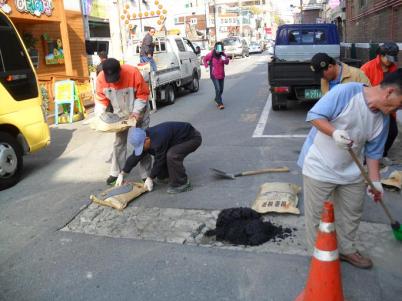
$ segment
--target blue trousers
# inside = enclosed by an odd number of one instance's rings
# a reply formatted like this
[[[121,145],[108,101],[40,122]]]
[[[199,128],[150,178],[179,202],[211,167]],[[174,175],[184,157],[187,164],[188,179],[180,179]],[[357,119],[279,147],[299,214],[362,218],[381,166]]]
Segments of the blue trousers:
[[[142,56],[140,58],[140,62],[143,63],[148,63],[149,61],[151,68],[152,71],[157,71],[157,67],[155,62],[153,58],[154,57]]]
[[[211,75],[211,79],[214,85],[215,89],[215,102],[219,105],[223,104],[222,99],[222,95],[224,88],[224,79],[217,79],[212,76]]]

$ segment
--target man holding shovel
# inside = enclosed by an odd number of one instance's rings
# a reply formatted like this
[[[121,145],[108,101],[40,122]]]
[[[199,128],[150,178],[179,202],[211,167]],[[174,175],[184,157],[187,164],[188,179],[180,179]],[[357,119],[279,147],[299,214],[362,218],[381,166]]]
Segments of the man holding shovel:
[[[359,83],[350,83],[338,85],[332,89],[308,112],[307,119],[313,126],[303,146],[298,162],[303,174],[304,201],[307,241],[308,248],[313,251],[316,234],[320,219],[320,212],[324,201],[330,199],[334,202],[336,226],[341,261],[346,261],[359,268],[369,268],[373,266],[371,259],[360,254],[355,245],[355,238],[362,215],[364,198],[366,187],[359,169],[348,152],[347,148],[352,148],[362,162],[365,157],[367,164],[369,176],[379,194],[374,194],[371,189],[367,189],[368,195],[375,201],[381,200],[383,191],[379,171],[379,160],[382,156],[388,131],[389,115],[402,107],[402,68],[396,72],[387,75],[380,85],[369,87]]]

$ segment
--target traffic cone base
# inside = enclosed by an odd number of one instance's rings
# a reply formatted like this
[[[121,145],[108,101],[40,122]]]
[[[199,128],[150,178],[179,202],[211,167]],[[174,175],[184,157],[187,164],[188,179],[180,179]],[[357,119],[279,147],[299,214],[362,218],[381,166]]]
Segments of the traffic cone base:
[[[295,301],[345,301],[342,287],[339,254],[337,247],[336,233],[335,230],[333,204],[325,201],[317,236],[315,247],[311,263],[310,270],[305,289],[298,295]]]

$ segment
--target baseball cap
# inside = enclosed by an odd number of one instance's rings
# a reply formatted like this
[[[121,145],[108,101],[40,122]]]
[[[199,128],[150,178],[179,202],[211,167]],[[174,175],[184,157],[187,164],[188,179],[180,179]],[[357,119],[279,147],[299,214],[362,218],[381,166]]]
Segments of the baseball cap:
[[[312,58],[310,67],[312,71],[316,73],[320,73],[324,70],[328,68],[329,64],[334,64],[334,59],[325,53],[316,53]]]
[[[146,138],[146,133],[143,129],[139,128],[130,128],[129,132],[128,133],[128,142],[134,146],[134,151],[136,156],[140,156],[142,154],[145,140]]]
[[[398,56],[399,48],[397,44],[393,42],[387,42],[380,46],[380,52],[381,54],[386,56],[389,61],[394,63],[398,61]]]
[[[120,71],[121,69],[119,61],[113,58],[110,58],[105,60],[102,64],[102,68],[104,73],[106,82],[109,83],[114,83],[120,80]]]

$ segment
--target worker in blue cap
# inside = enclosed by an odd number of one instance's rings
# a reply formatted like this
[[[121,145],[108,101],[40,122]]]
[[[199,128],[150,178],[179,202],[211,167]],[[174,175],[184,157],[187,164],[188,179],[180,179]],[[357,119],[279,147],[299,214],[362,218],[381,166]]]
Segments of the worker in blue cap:
[[[196,150],[201,144],[202,140],[201,135],[190,123],[184,122],[165,122],[145,130],[140,128],[130,128],[128,136],[128,142],[134,146],[134,151],[132,155],[127,158],[125,165],[116,182],[117,187],[122,185],[124,178],[137,164],[145,156],[149,154],[154,157],[154,163],[150,175],[146,179],[144,185],[150,191],[152,191],[154,182],[159,183],[170,183],[167,192],[171,194],[183,192],[191,190],[192,188],[184,167],[183,162],[186,156]]]

